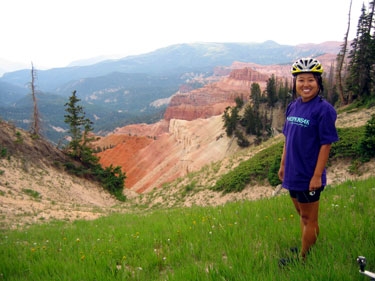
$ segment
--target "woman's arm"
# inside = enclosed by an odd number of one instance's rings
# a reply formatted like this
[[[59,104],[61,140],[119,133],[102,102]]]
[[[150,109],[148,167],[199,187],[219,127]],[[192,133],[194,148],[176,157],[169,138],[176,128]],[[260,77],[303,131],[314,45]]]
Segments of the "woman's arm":
[[[321,177],[328,160],[331,147],[331,144],[326,144],[321,146],[318,157],[316,165],[313,176],[310,181],[309,189],[310,191],[321,188],[322,184],[322,182]]]
[[[286,144],[284,143],[283,151],[281,159],[280,166],[278,173],[278,176],[281,181],[283,181],[284,176],[285,164],[286,147]]]

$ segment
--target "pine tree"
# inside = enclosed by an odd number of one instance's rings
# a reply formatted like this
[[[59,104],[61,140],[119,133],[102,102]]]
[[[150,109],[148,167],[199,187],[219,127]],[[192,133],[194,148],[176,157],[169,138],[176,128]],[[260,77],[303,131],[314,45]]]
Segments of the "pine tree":
[[[374,37],[372,33],[373,27],[374,2],[370,2],[370,12],[368,13],[364,5],[362,7],[362,12],[358,24],[356,37],[351,44],[352,48],[348,56],[350,60],[349,67],[349,76],[347,80],[347,87],[350,92],[348,101],[351,102],[354,95],[358,95],[359,99],[365,100],[370,97],[374,82],[373,73],[375,64],[374,43]]]
[[[241,125],[246,128],[245,129],[246,134],[254,134],[256,133],[255,114],[255,113],[252,106],[248,104],[245,108],[243,116],[241,120]]]
[[[268,106],[273,107],[277,101],[276,86],[276,79],[274,75],[272,73],[272,76],[268,79],[266,87],[266,91],[267,95]]]
[[[239,109],[236,107],[227,107],[224,112],[222,118],[224,122],[224,127],[226,130],[227,137],[228,136],[232,136],[234,132],[236,129],[237,123],[239,119]]]
[[[84,122],[84,128],[82,136],[82,140],[81,149],[82,153],[81,158],[82,162],[87,164],[90,165],[94,165],[98,163],[99,162],[99,158],[94,155],[94,151],[91,144],[95,139],[93,135],[91,134],[93,130],[92,124],[93,124],[90,119],[86,118]]]
[[[255,107],[255,108],[259,108],[260,101],[261,97],[261,92],[260,85],[257,83],[252,83],[251,86],[250,93],[250,97],[252,100]]]
[[[278,99],[281,103],[282,108],[286,108],[287,105],[290,101],[291,97],[292,96],[288,94],[292,92],[291,86],[290,88],[287,78],[285,81],[280,81],[278,89]]]
[[[358,149],[359,149],[359,153],[363,162],[369,161],[371,158],[375,157],[375,115],[372,115],[371,119],[369,120],[368,121],[365,127],[365,133],[362,139],[360,139]]]
[[[335,65],[331,64],[327,79],[323,81],[326,81],[326,85],[324,87],[325,91],[324,92],[324,96],[327,100],[327,101],[333,105],[334,105],[337,100],[338,96],[337,94],[334,76],[335,72],[334,66]]]
[[[31,93],[33,102],[33,114],[31,126],[31,134],[36,137],[40,137],[41,126],[40,125],[41,121],[40,120],[40,116],[37,104],[35,80],[36,80],[36,71],[32,63],[31,76],[31,81],[30,85],[31,89]]]
[[[116,198],[123,201],[127,198],[123,195],[124,181],[126,178],[126,174],[122,172],[120,165],[115,167],[111,166],[104,168],[99,164],[99,158],[95,155],[91,144],[95,137],[91,134],[93,130],[92,123],[89,118],[86,118],[85,113],[82,106],[79,105],[80,100],[77,96],[74,90],[69,98],[69,102],[65,104],[67,114],[63,116],[65,117],[65,121],[69,126],[69,131],[71,139],[68,146],[68,151],[71,157],[72,157],[82,163],[82,167],[75,167],[75,173],[98,180],[103,186],[107,190],[112,194],[116,196]]]
[[[78,104],[81,100],[77,96],[74,90],[69,98],[69,102],[65,104],[67,114],[64,115],[65,119],[64,122],[69,125],[69,131],[71,139],[68,146],[70,155],[77,160],[82,160],[84,150],[87,146],[87,137],[89,132],[92,131],[91,124],[90,120],[85,117],[85,113],[82,106]],[[85,132],[85,139],[83,133],[83,132]]]
[[[370,48],[370,54],[372,62],[372,64],[370,70],[370,77],[372,78],[371,83],[370,89],[370,93],[372,96],[372,100],[375,96],[375,77],[374,79],[375,71],[375,18],[374,20],[375,14],[375,1],[370,2],[370,13],[369,18],[370,16],[369,29],[369,33],[373,32],[370,41],[371,44],[369,50]]]

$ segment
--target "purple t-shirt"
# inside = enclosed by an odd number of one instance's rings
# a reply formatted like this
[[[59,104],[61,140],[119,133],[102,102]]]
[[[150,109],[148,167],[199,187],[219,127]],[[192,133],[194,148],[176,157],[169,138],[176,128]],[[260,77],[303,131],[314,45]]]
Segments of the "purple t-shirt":
[[[319,96],[318,96],[307,102],[303,102],[300,97],[288,105],[286,112],[286,119],[283,130],[285,137],[286,146],[285,165],[284,177],[282,185],[285,189],[300,191],[308,190],[310,181],[313,175],[321,146],[325,144],[330,144],[338,140],[338,136],[335,124],[337,113],[331,104]],[[325,169],[322,175],[322,185],[326,186],[326,172]]]

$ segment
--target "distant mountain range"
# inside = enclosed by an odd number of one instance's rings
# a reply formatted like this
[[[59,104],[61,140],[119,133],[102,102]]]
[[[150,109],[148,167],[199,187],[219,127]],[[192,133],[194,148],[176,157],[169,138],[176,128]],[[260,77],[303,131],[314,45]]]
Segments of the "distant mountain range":
[[[0,58],[0,78],[4,73],[9,72],[15,71],[17,70],[27,68],[28,66],[24,64],[7,60],[2,58]]]
[[[320,44],[307,44],[294,46],[286,45],[281,45],[273,41],[267,41],[263,43],[202,43],[174,45],[141,55],[127,57],[120,59],[103,61],[90,65],[74,66],[44,70],[37,70],[38,105],[43,121],[44,135],[54,143],[64,138],[64,130],[68,127],[64,123],[64,106],[72,92],[76,90],[87,115],[94,123],[95,133],[104,134],[118,127],[134,123],[152,123],[162,119],[166,105],[155,107],[155,101],[169,98],[182,88],[193,89],[201,87],[208,82],[204,79],[213,75],[215,68],[220,67],[230,68],[234,62],[250,62],[262,65],[289,64],[296,58],[306,56],[316,56],[328,53],[337,54],[340,48],[341,42],[327,42]],[[27,129],[32,115],[32,104],[29,87],[31,79],[31,69],[25,69],[6,73],[0,79],[0,117],[6,120],[10,120],[18,126]]]

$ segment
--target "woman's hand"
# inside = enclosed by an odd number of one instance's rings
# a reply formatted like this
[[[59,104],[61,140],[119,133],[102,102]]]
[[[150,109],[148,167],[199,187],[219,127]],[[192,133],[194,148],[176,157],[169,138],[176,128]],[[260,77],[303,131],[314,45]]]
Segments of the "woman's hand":
[[[322,183],[321,176],[315,175],[311,178],[309,186],[309,191],[314,191],[321,188],[322,187]]]

